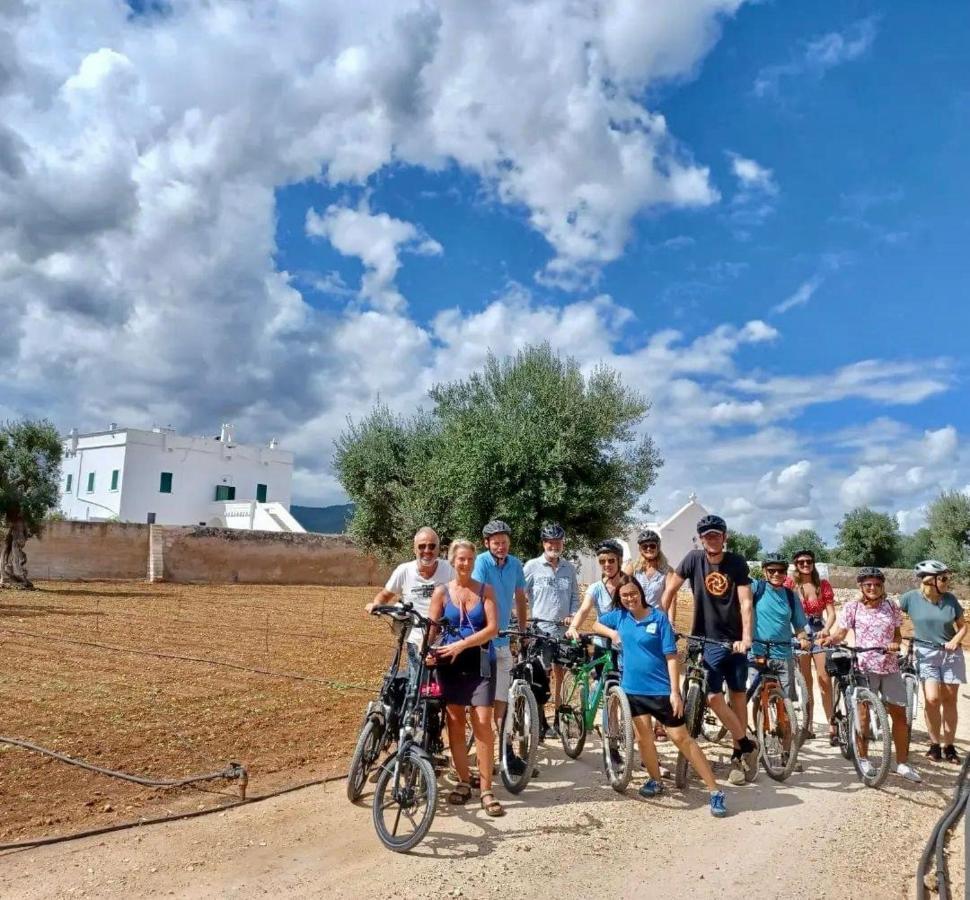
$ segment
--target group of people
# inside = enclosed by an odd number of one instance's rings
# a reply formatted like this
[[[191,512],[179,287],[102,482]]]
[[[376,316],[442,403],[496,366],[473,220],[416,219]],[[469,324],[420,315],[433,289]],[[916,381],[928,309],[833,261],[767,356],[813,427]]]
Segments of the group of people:
[[[543,631],[558,638],[579,638],[579,626],[594,614],[593,633],[610,638],[621,651],[621,686],[628,697],[642,762],[648,774],[639,794],[652,798],[664,790],[655,741],[669,739],[690,762],[710,792],[710,812],[719,817],[726,815],[725,795],[701,749],[686,730],[674,625],[678,592],[688,581],[694,598],[691,635],[702,639],[709,705],[734,740],[728,783],[739,786],[755,777],[760,749],[748,725],[749,655],[765,656],[786,691],[795,696],[794,666],[799,665],[809,690],[804,740],[812,737],[814,682],[818,683],[831,741],[835,745],[832,684],[824,666],[824,648],[835,646],[852,631],[857,646],[886,648],[859,655],[859,663],[873,690],[880,693],[892,718],[897,775],[916,783],[922,779],[910,764],[904,688],[898,662],[903,610],[910,616],[923,691],[930,760],[960,762],[954,743],[957,720],[957,688],[967,680],[961,644],[967,627],[959,600],[947,589],[952,575],[945,564],[930,559],[916,566],[918,587],[901,595],[898,604],[886,596],[884,574],[876,568],[862,569],[857,579],[861,594],[836,613],[832,584],[820,577],[812,550],[799,550],[791,561],[774,553],[762,559],[763,579],[751,579],[747,560],[727,549],[728,529],[723,518],[709,514],[696,523],[700,547],[689,552],[675,568],[666,561],[658,533],[646,529],[638,534],[638,556],[624,565],[622,545],[606,539],[595,550],[602,576],[588,587],[581,601],[577,569],[564,555],[565,531],[552,523],[541,528],[542,555],[523,563],[510,553],[511,529],[498,519],[483,527],[483,551],[467,540],[454,540],[442,559],[439,537],[432,528],[421,528],[414,537],[415,560],[400,564],[366,610],[401,597],[444,628],[432,627],[433,651],[425,662],[437,668],[457,782],[447,801],[464,805],[478,789],[483,810],[492,817],[505,814],[492,786],[492,766],[482,764],[474,775],[466,751],[465,724],[470,713],[479,761],[494,759],[494,736],[505,709],[513,661],[506,632],[514,615],[520,624],[532,617]],[[422,633],[416,628],[407,639],[411,671],[418,670]],[[550,672],[555,709],[562,703],[563,669],[553,661]],[[513,769],[525,764],[506,746],[506,763]],[[558,717],[545,736],[556,736]]]

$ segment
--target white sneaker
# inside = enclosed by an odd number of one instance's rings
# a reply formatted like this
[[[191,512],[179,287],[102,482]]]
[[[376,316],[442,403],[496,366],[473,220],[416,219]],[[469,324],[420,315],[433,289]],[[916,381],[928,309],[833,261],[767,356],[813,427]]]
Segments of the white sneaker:
[[[911,767],[905,763],[899,763],[896,768],[896,774],[905,779],[916,784],[922,782],[921,776]]]
[[[731,770],[728,776],[728,782],[734,786],[739,786],[745,784],[746,780],[742,761],[738,759],[731,762]]]
[[[860,757],[858,760],[859,766],[864,777],[871,777],[875,775],[876,771],[874,766],[868,759],[867,757]]]

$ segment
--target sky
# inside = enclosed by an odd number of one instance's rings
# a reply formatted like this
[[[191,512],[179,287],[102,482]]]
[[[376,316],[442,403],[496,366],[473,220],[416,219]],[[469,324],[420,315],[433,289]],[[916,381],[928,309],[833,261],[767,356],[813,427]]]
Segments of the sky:
[[[662,520],[695,493],[735,529],[758,533],[769,548],[798,528],[814,527],[830,540],[844,511],[863,504],[896,513],[906,533],[924,524],[925,505],[942,489],[970,489],[965,352],[968,331],[970,84],[970,17],[959,0],[791,4],[734,0],[494,0],[360,0],[352,4],[299,0],[130,0],[7,0],[0,16],[0,417],[49,416],[61,429],[170,425],[185,433],[213,433],[227,420],[243,442],[277,439],[296,454],[293,502],[322,505],[346,500],[332,467],[333,440],[379,398],[403,414],[427,403],[428,387],[479,369],[489,351],[502,355],[543,339],[587,369],[610,364],[653,405],[644,423],[667,462],[646,499]]]

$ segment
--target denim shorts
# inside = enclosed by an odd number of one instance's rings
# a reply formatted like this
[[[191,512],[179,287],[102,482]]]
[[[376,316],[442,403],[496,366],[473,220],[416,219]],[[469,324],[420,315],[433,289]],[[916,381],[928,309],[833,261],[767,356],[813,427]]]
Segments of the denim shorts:
[[[746,655],[742,653],[737,653],[717,645],[705,644],[702,653],[704,667],[707,673],[709,695],[715,695],[721,693],[725,682],[730,692],[745,692],[747,684],[748,662]]]
[[[772,674],[777,675],[783,694],[793,701],[797,699],[794,675],[794,662],[792,658],[782,659],[773,659],[768,659],[768,668]],[[757,668],[752,665],[750,669],[749,685],[760,674]]]
[[[916,656],[920,681],[933,681],[945,684],[963,684],[967,683],[965,658],[962,650],[948,651],[942,648],[928,647],[917,645]]]

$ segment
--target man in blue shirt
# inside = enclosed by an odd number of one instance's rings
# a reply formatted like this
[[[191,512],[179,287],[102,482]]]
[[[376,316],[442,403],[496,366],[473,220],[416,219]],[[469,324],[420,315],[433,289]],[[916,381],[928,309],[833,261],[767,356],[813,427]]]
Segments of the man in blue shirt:
[[[477,556],[472,578],[492,586],[495,596],[499,615],[498,626],[500,631],[508,629],[514,607],[519,627],[524,629],[528,620],[526,583],[522,564],[519,559],[509,553],[511,531],[508,525],[500,520],[492,520],[484,527],[482,532],[486,550]],[[492,642],[496,652],[496,670],[494,715],[497,728],[501,728],[501,722],[507,705],[512,659],[508,637],[499,636]]]
[[[797,637],[803,650],[811,649],[806,633],[807,620],[800,602],[792,590],[783,585],[788,573],[788,560],[777,554],[769,554],[762,560],[762,568],[765,576],[765,580],[755,579],[752,584],[755,617],[753,642],[750,655],[769,658],[769,666],[779,677],[783,690],[792,700],[796,699],[794,684],[792,634]]]

